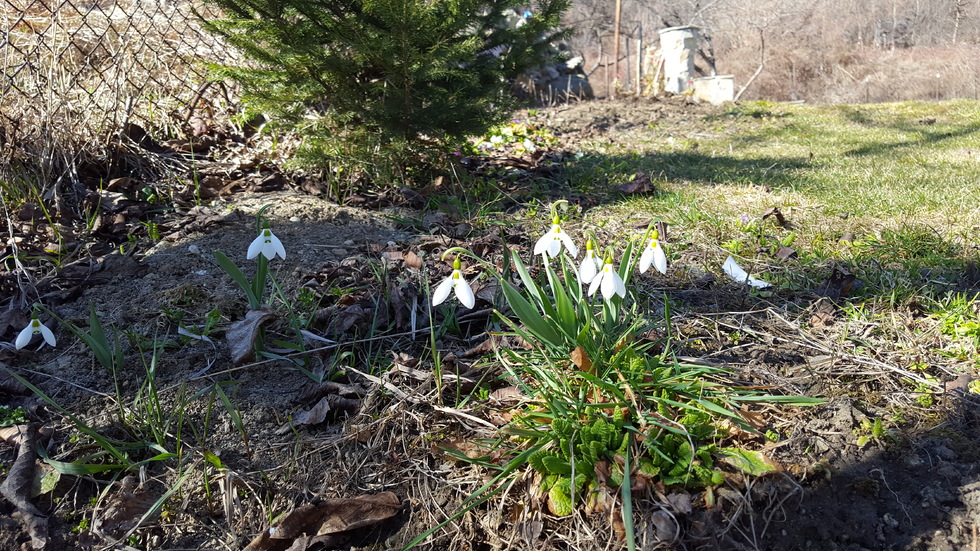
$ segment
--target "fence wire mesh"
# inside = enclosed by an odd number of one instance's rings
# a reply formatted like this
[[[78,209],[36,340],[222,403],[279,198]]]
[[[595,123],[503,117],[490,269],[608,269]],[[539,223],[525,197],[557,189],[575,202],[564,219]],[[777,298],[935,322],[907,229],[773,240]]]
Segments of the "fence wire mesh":
[[[229,62],[233,53],[217,38],[203,30],[200,17],[214,17],[218,14],[202,4],[176,0],[0,0],[0,162],[0,178],[20,163],[43,158],[51,171],[78,165],[78,158],[106,154],[123,128],[132,123],[153,130],[154,134],[179,135],[194,110],[227,109],[227,97],[222,97],[222,87],[208,85],[208,62]]]

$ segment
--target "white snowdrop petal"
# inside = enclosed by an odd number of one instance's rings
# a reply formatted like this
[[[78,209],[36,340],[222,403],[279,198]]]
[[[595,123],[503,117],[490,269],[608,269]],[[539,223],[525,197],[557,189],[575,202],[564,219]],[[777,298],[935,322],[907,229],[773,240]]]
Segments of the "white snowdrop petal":
[[[264,243],[263,237],[261,234],[253,240],[249,246],[246,258],[250,260],[256,258],[262,251]]]
[[[20,349],[29,344],[32,339],[33,335],[33,329],[30,323],[29,325],[22,330],[18,335],[15,341],[15,348]]]
[[[614,283],[613,287],[614,293],[619,295],[621,298],[625,298],[626,294],[626,290],[624,282],[616,271],[611,271],[610,276]]]
[[[437,306],[446,300],[453,288],[453,284],[452,275],[450,277],[442,281],[436,288],[432,296],[432,306]]]
[[[546,252],[547,248],[552,240],[551,236],[549,232],[537,240],[534,246],[533,253],[535,255],[542,254]]]
[[[577,247],[569,236],[565,232],[561,231],[558,235],[562,243],[569,252],[569,253],[573,258],[577,257],[578,250]]]
[[[57,343],[57,339],[53,333],[49,328],[42,324],[39,329],[44,340],[49,346],[55,347]]]
[[[465,307],[472,309],[475,304],[475,296],[469,284],[460,275],[460,278],[456,280],[454,287],[456,296]]]
[[[727,274],[734,280],[740,283],[747,284],[756,288],[763,289],[771,286],[770,283],[751,276],[734,261],[733,257],[729,256],[723,266],[723,270]]]
[[[555,258],[559,255],[561,248],[561,242],[556,234],[551,234],[551,238],[546,249],[547,253],[550,258]]]
[[[609,301],[616,292],[615,283],[612,271],[604,269],[602,276],[601,289],[602,295],[605,300]]]
[[[653,261],[653,251],[650,247],[646,247],[641,255],[638,265],[638,269],[639,273],[644,273],[648,270],[651,265]]]
[[[271,244],[275,254],[278,254],[282,259],[286,259],[286,253],[283,245],[280,239],[273,235],[272,236]]]
[[[581,283],[586,284],[591,283],[596,276],[597,272],[596,264],[594,258],[587,256],[580,266],[579,273]]]
[[[738,265],[732,256],[729,256],[722,267],[724,272],[737,282],[741,283],[745,283],[749,276],[747,272]]]
[[[667,259],[665,253],[658,243],[653,252],[653,264],[656,269],[662,274],[666,274],[667,270]]]
[[[589,296],[593,296],[600,287],[603,279],[606,276],[604,267],[592,280],[588,292]]]

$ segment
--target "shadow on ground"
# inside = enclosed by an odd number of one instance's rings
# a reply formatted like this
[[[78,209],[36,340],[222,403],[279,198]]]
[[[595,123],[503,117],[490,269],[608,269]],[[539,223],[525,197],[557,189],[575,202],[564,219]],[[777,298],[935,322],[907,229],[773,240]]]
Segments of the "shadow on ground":
[[[737,483],[736,477],[717,490],[718,505],[683,518],[687,549],[820,550],[966,550],[977,544],[976,521],[980,508],[979,397],[966,392],[964,376],[927,395],[902,376],[911,366],[890,362],[893,350],[871,350],[864,353],[834,344],[841,331],[799,328],[805,317],[772,304],[779,301],[749,297],[728,285],[702,290],[681,289],[667,292],[673,301],[674,324],[681,353],[729,366],[737,377],[767,381],[786,393],[827,398],[821,406],[785,411],[768,419],[771,424],[759,430],[774,430],[780,438],[763,444],[767,454],[779,463],[783,472]],[[817,299],[802,312],[816,311],[827,299]],[[933,402],[926,407],[915,399],[926,395]]]

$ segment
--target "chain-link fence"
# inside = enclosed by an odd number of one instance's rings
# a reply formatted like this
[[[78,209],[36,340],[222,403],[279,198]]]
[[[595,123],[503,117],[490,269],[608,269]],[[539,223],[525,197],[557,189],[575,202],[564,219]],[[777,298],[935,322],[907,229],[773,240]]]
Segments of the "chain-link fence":
[[[48,171],[70,170],[83,158],[109,153],[121,129],[136,124],[158,135],[180,135],[192,113],[228,107],[219,87],[208,86],[208,62],[226,62],[231,52],[215,37],[203,30],[198,12],[205,17],[217,15],[201,4],[175,0],[0,0],[0,164],[0,178],[11,178],[10,170],[25,163],[45,165]]]

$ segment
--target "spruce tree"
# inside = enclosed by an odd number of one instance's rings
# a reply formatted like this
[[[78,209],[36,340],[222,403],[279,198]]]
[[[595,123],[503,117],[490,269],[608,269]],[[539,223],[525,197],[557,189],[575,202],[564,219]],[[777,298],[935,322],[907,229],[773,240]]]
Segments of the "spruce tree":
[[[359,141],[375,150],[416,150],[479,134],[506,118],[513,104],[509,84],[524,71],[542,62],[549,43],[563,33],[555,31],[569,0],[540,0],[522,26],[507,25],[504,17],[525,11],[519,0],[207,0],[222,8],[223,18],[207,21],[207,26],[245,54],[250,63],[220,68],[223,74],[241,82],[249,110],[265,112],[301,131],[311,144],[324,144],[337,139]]]

